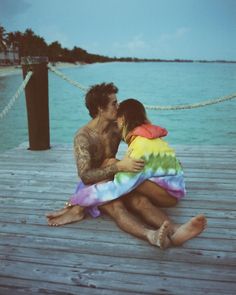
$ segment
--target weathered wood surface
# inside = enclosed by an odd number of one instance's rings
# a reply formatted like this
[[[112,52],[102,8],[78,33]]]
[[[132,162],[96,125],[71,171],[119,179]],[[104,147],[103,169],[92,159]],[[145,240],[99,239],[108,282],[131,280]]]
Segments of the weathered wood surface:
[[[162,251],[121,231],[106,216],[95,219],[88,218],[81,222],[58,228],[48,227],[44,216],[46,212],[62,207],[74,189],[77,178],[71,146],[54,146],[50,151],[30,152],[23,147],[0,154],[0,199],[1,203],[0,226],[0,294],[82,294],[88,295],[161,294],[236,294],[236,224],[235,220],[236,190],[236,148],[221,146],[176,146],[177,153],[185,169],[188,196],[176,207],[167,210],[173,220],[180,223],[199,213],[204,213],[208,219],[208,228],[203,234],[178,248],[172,248]]]

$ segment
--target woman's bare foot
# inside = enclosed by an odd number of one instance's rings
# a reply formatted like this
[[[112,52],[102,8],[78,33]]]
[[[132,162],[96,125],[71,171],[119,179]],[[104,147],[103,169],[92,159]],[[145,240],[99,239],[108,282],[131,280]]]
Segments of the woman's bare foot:
[[[73,206],[71,207],[65,208],[60,210],[53,213],[49,213],[47,216],[48,220],[48,224],[51,226],[58,226],[67,224],[82,220],[83,219],[85,215],[84,208],[83,208],[79,206]]]
[[[199,235],[205,228],[207,224],[207,221],[204,215],[201,214],[196,216],[191,219],[186,223],[178,227],[176,231],[170,236],[169,237],[172,244],[172,245],[176,246],[180,246],[181,245],[187,241]]]
[[[46,214],[46,217],[49,219],[53,218],[58,217],[64,214],[68,211],[68,209],[67,211],[68,207],[61,209],[57,211],[50,212]]]
[[[148,234],[148,240],[150,243],[151,244],[160,247],[161,249],[165,249],[169,243],[168,234],[170,234],[171,228],[170,222],[165,220],[159,229],[160,230],[154,231],[150,231]]]

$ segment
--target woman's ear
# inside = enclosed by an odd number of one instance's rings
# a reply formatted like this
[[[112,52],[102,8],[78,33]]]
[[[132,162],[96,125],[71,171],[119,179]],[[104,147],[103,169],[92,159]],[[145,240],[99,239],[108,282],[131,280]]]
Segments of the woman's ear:
[[[103,112],[103,109],[99,107],[98,109],[98,113],[100,116]]]
[[[124,116],[117,118],[118,125],[121,127],[125,126],[124,125]]]

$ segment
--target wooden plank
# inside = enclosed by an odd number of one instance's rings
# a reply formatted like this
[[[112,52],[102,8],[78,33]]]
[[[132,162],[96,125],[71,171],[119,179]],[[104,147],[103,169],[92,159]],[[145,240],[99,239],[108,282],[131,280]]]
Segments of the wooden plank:
[[[108,270],[88,269],[75,266],[70,267],[50,266],[41,264],[18,262],[10,263],[8,260],[8,263],[3,262],[3,266],[5,275],[10,275],[22,278],[28,277],[28,279],[58,283],[62,283],[68,285],[74,285],[84,287],[100,288],[104,290],[104,288],[122,291],[132,291],[137,293],[141,291],[145,294],[159,294],[160,291],[164,291],[168,294],[182,294],[182,288],[183,288],[190,293],[192,289],[196,290],[198,293],[211,291],[218,292],[224,292],[224,294],[231,294],[233,288],[235,288],[235,283],[231,282],[219,282],[215,280],[196,280],[198,279],[191,280],[190,285],[188,279],[182,278],[181,279],[159,275],[157,281],[157,276],[153,275],[138,274],[118,272]]]
[[[74,162],[72,145],[54,146],[50,151],[34,152],[21,148],[0,154],[0,261],[0,294],[43,294],[47,293],[58,294],[112,294],[116,295],[135,294],[234,294],[236,290],[234,270],[236,263],[235,197],[236,161],[236,149],[231,146],[192,146],[176,145],[177,154],[184,165],[188,195],[176,208],[165,209],[175,222],[183,223],[198,212],[204,212],[208,218],[208,229],[198,237],[177,248],[172,248],[162,251],[121,231],[107,216],[96,219],[88,218],[82,222],[55,228],[48,227],[44,215],[49,210],[63,206],[65,200],[73,191],[78,178]],[[119,155],[126,149],[125,145],[121,145]]]
[[[40,198],[40,194],[32,196],[31,192],[28,192],[28,194],[24,193],[25,194],[9,194],[10,196],[5,195],[0,197],[0,201],[2,201],[2,208],[10,208],[8,209],[17,208],[24,208],[27,210],[31,205],[32,207],[36,204],[45,210],[45,206],[48,210],[54,210],[59,207],[64,205],[66,200],[68,200],[69,195],[63,194],[59,196],[56,194],[48,193],[47,196]],[[204,198],[202,199],[189,197],[184,199],[177,204],[173,209],[169,208],[163,208],[163,210],[168,210],[171,215],[183,215],[189,216],[193,210],[192,209],[201,211],[202,210],[207,211],[207,209],[212,210],[219,210],[214,212],[216,212],[224,210],[224,213],[218,212],[222,215],[217,216],[223,216],[228,215],[227,218],[231,217],[230,211],[232,211],[232,217],[234,216],[234,212],[235,200],[227,202],[223,202],[223,200],[215,200]],[[18,195],[20,199],[19,201],[15,201],[15,199]],[[47,207],[52,205],[53,203],[53,207]]]
[[[155,259],[139,259],[135,257],[123,258],[114,256],[111,258],[110,256],[102,255],[98,256],[85,253],[85,254],[80,253],[80,255],[69,251],[62,256],[58,251],[50,249],[23,248],[21,247],[8,247],[0,246],[0,252],[5,254],[0,254],[0,258],[4,260],[19,261],[29,262],[60,266],[70,267],[76,264],[77,266],[82,268],[112,270],[126,273],[128,268],[129,273],[134,273],[159,276],[160,275],[164,276],[164,275],[177,278],[192,278],[192,271],[196,279],[210,279],[214,278],[215,280],[227,282],[234,282],[235,278],[234,271],[234,266],[226,266],[222,265],[222,270],[221,274],[213,263],[207,267],[203,267],[202,264],[193,264],[187,262],[165,261],[160,261],[157,263]],[[57,259],[59,255],[61,259]],[[175,272],[177,268],[179,272]]]
[[[82,287],[77,285],[67,284],[67,285],[60,283],[52,283],[47,281],[22,279],[9,277],[0,277],[0,294],[3,295],[34,295],[34,294],[41,295],[49,294],[56,295],[75,295],[79,294],[84,295],[111,295],[111,290],[107,289],[95,288],[94,286],[90,288],[86,286],[87,287]],[[112,289],[112,294],[117,295],[135,295],[135,292],[127,292],[121,291],[113,290]],[[139,292],[138,294],[144,294]]]
[[[28,247],[44,249],[50,248],[59,251],[68,251],[78,253],[87,253],[92,254],[122,257],[135,257],[141,259],[160,259],[161,261],[174,259],[176,261],[187,261],[193,263],[232,265],[236,266],[235,243],[232,243],[231,240],[221,239],[210,239],[199,237],[189,241],[180,248],[171,248],[165,251],[161,251],[156,247],[151,247],[147,242],[134,239],[127,234],[123,233],[118,235],[114,232],[108,234],[115,238],[108,240],[107,233],[99,232],[95,235],[93,235],[79,231],[73,231],[73,239],[70,237],[57,237],[56,234],[52,234],[53,229],[48,234],[37,232],[34,234],[21,232],[20,234],[12,232],[8,233],[0,233],[1,240],[0,243],[4,246],[6,245],[14,247],[16,246],[25,247],[26,243]],[[54,229],[54,232],[59,231]]]
[[[45,221],[44,227],[37,224],[24,223],[24,221],[19,224],[16,224],[12,222],[0,227],[1,233],[10,234],[21,235],[25,235],[29,234],[33,236],[38,235],[47,237],[62,238],[69,238],[74,234],[75,228],[62,227],[60,230],[52,228],[48,228]],[[214,240],[214,245],[215,249],[229,251],[236,251],[236,241],[232,242],[234,237],[229,238],[223,244],[221,240],[225,238],[215,232],[211,234],[205,234],[204,237],[198,237],[198,241],[204,249],[209,249],[207,244],[208,240],[205,243],[205,237],[208,237]],[[116,244],[120,243],[125,244],[138,244],[137,239],[127,239],[127,235],[125,235],[119,231],[113,232],[109,232],[109,235],[103,231],[103,226],[104,224],[100,224],[101,230],[97,229],[97,233],[96,240],[110,243],[115,242]],[[84,240],[93,241],[94,239],[94,233],[85,229],[81,228],[77,231],[80,233],[79,238]],[[197,243],[196,239],[193,243]],[[191,243],[189,247],[192,247]]]
[[[9,171],[5,171],[4,172],[2,168],[0,175],[1,179],[1,183],[6,183],[15,182],[16,178],[20,181],[43,181],[43,182],[51,180],[53,182],[59,182],[58,179],[62,182],[66,182],[68,181],[72,182],[78,181],[78,177],[76,173],[72,171],[63,173],[64,172],[41,170],[43,171],[34,171],[30,176],[28,170],[25,170],[25,166],[23,171],[23,169],[16,171],[15,170]],[[236,170],[235,172],[231,171],[231,173],[222,174],[222,172],[217,174],[216,173],[212,174],[204,172],[205,173],[198,173],[191,174],[185,171],[185,177],[186,183],[200,183],[205,182],[207,176],[207,182],[214,184],[218,182],[225,184],[229,183],[230,184],[234,184],[234,177]]]
[[[1,211],[2,221],[4,224],[4,217],[6,223],[10,222],[15,223],[13,222],[21,223],[38,224],[45,225],[46,223],[45,215],[48,211],[36,208],[34,209],[30,208],[26,209],[22,208],[2,208]],[[73,229],[75,225],[79,228],[85,228],[91,230],[99,230],[100,227],[103,227],[103,232],[111,229],[116,231],[116,227],[113,226],[113,222],[111,222],[109,218],[103,216],[96,219],[92,219],[88,217],[86,219],[79,223],[67,225],[67,227],[72,227]],[[207,231],[202,234],[203,236],[207,232],[211,231],[216,231],[223,234],[227,230],[231,236],[235,234],[235,219],[220,219],[216,216],[213,218],[208,218],[208,227]],[[177,223],[183,223],[187,220],[192,216],[174,214],[176,213],[173,209],[173,213],[170,214],[172,220]]]

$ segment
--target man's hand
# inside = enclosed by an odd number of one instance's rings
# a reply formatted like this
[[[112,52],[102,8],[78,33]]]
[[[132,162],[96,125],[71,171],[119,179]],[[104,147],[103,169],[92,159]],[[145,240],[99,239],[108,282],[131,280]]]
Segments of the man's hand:
[[[125,155],[125,157],[120,161],[116,163],[119,173],[120,171],[127,172],[139,172],[144,168],[145,162],[145,161],[140,159],[138,160],[132,159],[129,155]]]

